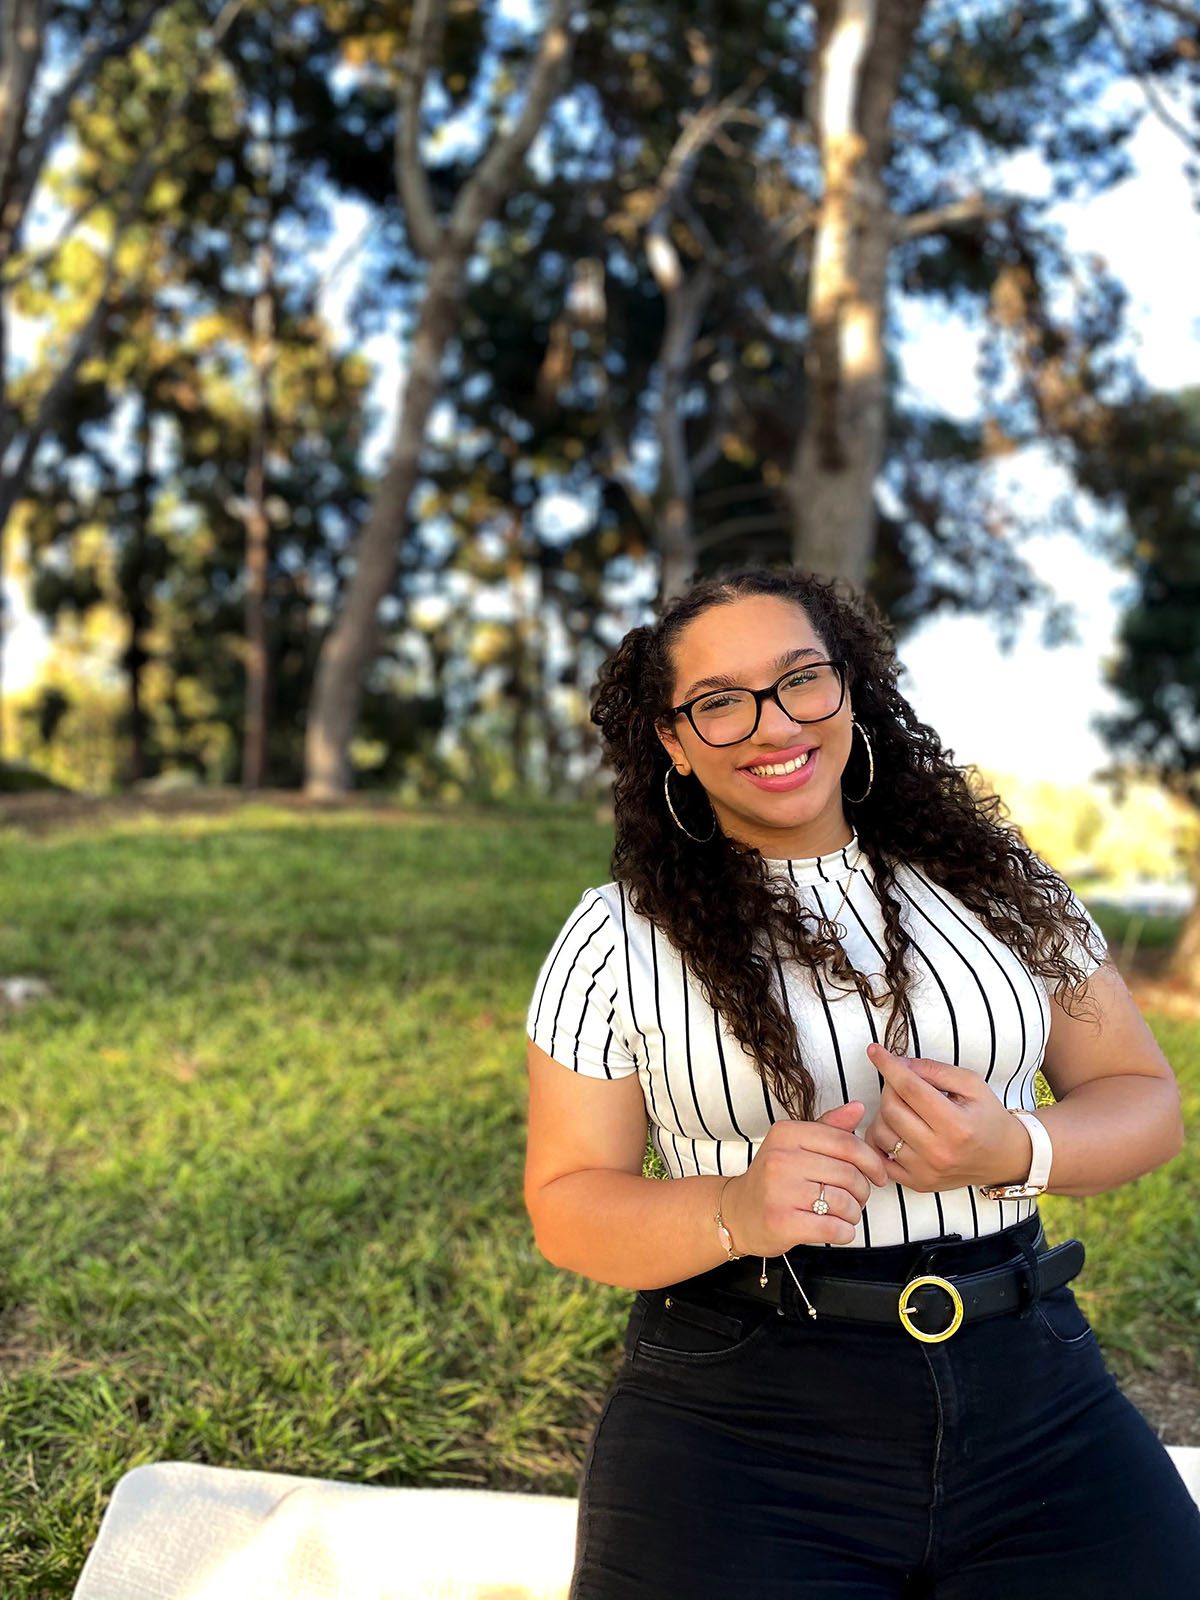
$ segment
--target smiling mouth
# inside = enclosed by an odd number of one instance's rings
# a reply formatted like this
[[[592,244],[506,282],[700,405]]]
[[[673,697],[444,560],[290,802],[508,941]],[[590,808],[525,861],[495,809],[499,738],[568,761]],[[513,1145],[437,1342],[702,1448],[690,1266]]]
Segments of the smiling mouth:
[[[765,763],[749,765],[741,769],[752,773],[757,776],[778,776],[787,775],[806,766],[815,752],[815,747],[802,755],[782,763]]]

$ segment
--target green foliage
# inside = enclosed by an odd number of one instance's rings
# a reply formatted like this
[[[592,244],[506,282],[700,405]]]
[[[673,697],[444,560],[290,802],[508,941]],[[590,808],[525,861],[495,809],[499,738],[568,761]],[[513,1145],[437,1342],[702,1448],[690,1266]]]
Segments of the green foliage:
[[[1200,817],[1159,782],[1127,781],[1116,794],[1098,783],[1065,784],[989,771],[982,775],[987,789],[1001,796],[1012,824],[1018,826],[1032,847],[1062,873],[1115,886],[1136,879],[1172,880],[1178,878],[1200,840]]]
[[[338,596],[337,547],[366,504],[358,455],[367,422],[368,365],[359,351],[339,352],[316,309],[317,282],[311,265],[289,260],[282,246],[289,229],[313,238],[324,225],[323,205],[305,184],[293,185],[289,143],[278,130],[301,68],[285,50],[262,95],[238,70],[272,47],[273,10],[245,21],[236,44],[188,90],[198,13],[183,5],[162,19],[153,48],[110,63],[76,117],[74,157],[54,173],[54,196],[63,207],[91,206],[94,226],[111,213],[103,197],[128,189],[151,141],[163,166],[147,193],[142,225],[123,242],[121,286],[95,357],[85,365],[58,422],[56,451],[39,462],[22,525],[30,550],[32,603],[55,628],[83,624],[108,635],[105,664],[126,679],[129,702],[111,732],[122,753],[114,774],[124,781],[179,767],[220,782],[238,777],[246,678],[246,549],[253,462],[260,443],[265,457],[261,495],[271,546],[265,601],[272,723],[268,777],[281,784],[299,781],[304,717],[320,634],[313,607]],[[32,393],[44,389],[99,285],[104,254],[88,237],[74,238],[23,281],[21,307],[45,329],[41,357],[25,379]],[[269,351],[258,322],[264,300],[270,303]],[[67,720],[58,742],[70,743],[75,724]]]
[[[1115,412],[1100,444],[1088,459],[1086,480],[1093,491],[1126,513],[1131,537],[1132,597],[1120,625],[1118,654],[1110,665],[1108,680],[1124,703],[1117,712],[1101,719],[1102,731],[1127,764],[1153,774],[1196,807],[1200,807],[1200,526],[1200,387],[1169,394],[1141,396]]]
[[[394,195],[396,76],[413,9],[347,0],[281,0],[242,9],[216,49],[199,47],[213,7],[175,0],[135,51],[111,58],[78,101],[43,179],[51,213],[77,222],[44,260],[28,243],[7,266],[5,296],[35,348],[3,374],[5,413],[30,428],[58,377],[71,379],[29,482],[23,482],[36,604],[67,639],[73,626],[104,632],[128,693],[115,776],[182,767],[219,781],[236,777],[244,727],[246,543],[255,451],[263,434],[272,556],[267,606],[273,691],[272,780],[295,782],[314,664],[371,491],[363,469],[370,334],[412,336],[424,273]],[[497,778],[563,790],[595,753],[577,703],[596,661],[625,625],[673,493],[656,438],[670,310],[648,252],[656,216],[686,280],[712,279],[678,377],[689,504],[702,567],[790,555],[789,470],[811,411],[807,315],[815,218],[825,184],[814,122],[823,12],[774,0],[725,0],[719,7],[623,0],[588,12],[567,85],[503,211],[481,236],[443,371],[444,410],[426,443],[412,529],[397,528],[400,565],[359,733],[368,781],[485,792],[484,760],[464,777],[445,770],[435,734],[490,731]],[[1110,90],[1129,69],[1106,17],[1080,0],[1057,7],[950,3],[923,7],[892,111],[866,129],[894,230],[882,354],[889,372],[886,463],[870,589],[900,631],[944,608],[986,611],[1003,623],[1050,599],[1021,559],[1019,529],[991,500],[991,460],[1028,442],[1048,442],[1085,476],[1094,459],[1135,460],[1110,424],[1135,391],[1123,331],[1123,292],[1093,259],[1075,260],[1046,217],[1052,199],[1100,193],[1126,175],[1135,110]],[[421,146],[434,208],[444,218],[496,120],[509,113],[538,25],[499,1],[450,7],[424,106]],[[904,295],[961,312],[986,335],[977,415],[954,419],[913,406],[898,381],[895,310]],[[335,229],[332,201],[352,195],[371,207],[348,350],[319,318],[314,260]],[[1130,48],[1146,85],[1178,87],[1194,76],[1194,48],[1170,8],[1139,5]],[[737,112],[694,147],[671,197],[663,185],[681,134],[733,93]],[[1020,151],[1045,163],[1048,199],[1004,191],[1005,158]],[[49,9],[55,47],[68,62],[90,18],[72,4]],[[490,602],[501,601],[500,641],[479,673],[465,671]],[[411,614],[432,588],[453,595],[446,627],[426,630]],[[580,507],[578,526],[558,535],[541,515],[556,493]],[[108,298],[87,358],[72,372],[70,353],[104,289]],[[1179,632],[1158,608],[1130,643]],[[254,318],[271,301],[270,360]],[[509,619],[505,606],[527,588],[529,614]],[[560,638],[569,664],[550,664]]]
[[[599,1397],[616,1368],[628,1294],[552,1268],[535,1250],[522,1199],[524,1084],[522,1024],[533,977],[565,909],[584,885],[606,879],[611,836],[581,807],[559,809],[522,800],[456,814],[291,813],[250,805],[234,817],[139,821],[30,839],[10,832],[0,864],[0,969],[41,974],[54,998],[10,1017],[0,1038],[0,1344],[3,1348],[0,1585],[7,1600],[66,1600],[113,1483],[134,1464],[166,1458],[386,1483],[465,1484],[571,1493]],[[1159,1173],[1091,1201],[1046,1203],[1053,1228],[1079,1232],[1090,1248],[1082,1298],[1108,1350],[1146,1362],[1171,1345],[1195,1352],[1199,1266],[1194,1152]],[[1196,1029],[1153,1020],[1197,1114],[1200,1056]]]

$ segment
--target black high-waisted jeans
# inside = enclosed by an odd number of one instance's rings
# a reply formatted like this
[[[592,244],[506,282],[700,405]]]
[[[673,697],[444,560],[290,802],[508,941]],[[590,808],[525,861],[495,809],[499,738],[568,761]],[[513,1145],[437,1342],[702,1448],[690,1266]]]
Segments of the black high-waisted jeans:
[[[1028,1600],[1180,1600],[1200,1594],[1200,1512],[1149,1423],[1119,1389],[1068,1283],[1018,1311],[964,1324],[945,1342],[924,1344],[896,1326],[808,1316],[788,1280],[780,1310],[724,1295],[705,1274],[672,1288],[638,1292],[629,1317],[623,1365],[602,1406],[583,1466],[571,1600]],[[877,1248],[802,1246],[787,1252],[804,1282],[802,1270],[906,1281],[927,1242]],[[947,1277],[1018,1257],[1017,1234],[1035,1244],[1041,1225],[1036,1215],[995,1235],[940,1246],[927,1270]]]

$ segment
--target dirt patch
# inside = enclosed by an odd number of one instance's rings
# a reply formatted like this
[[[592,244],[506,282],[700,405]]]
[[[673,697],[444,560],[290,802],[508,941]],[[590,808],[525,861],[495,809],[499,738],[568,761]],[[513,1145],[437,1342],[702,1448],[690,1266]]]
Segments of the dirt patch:
[[[459,801],[443,810],[432,804],[415,808],[398,805],[387,796],[360,792],[339,800],[316,800],[296,790],[264,790],[246,793],[236,787],[207,787],[194,789],[100,796],[46,792],[0,795],[0,824],[33,834],[45,834],[57,829],[108,824],[142,817],[223,816],[252,805],[315,816],[371,812],[382,824],[415,823],[488,814],[480,809]]]
[[[1180,979],[1163,979],[1145,976],[1136,973],[1126,976],[1126,980],[1140,1010],[1158,1012],[1174,1019],[1193,1022],[1200,1021],[1200,991]]]
[[[1164,1354],[1159,1370],[1140,1368],[1126,1372],[1110,1363],[1122,1390],[1147,1419],[1165,1444],[1173,1446],[1200,1446],[1200,1378],[1193,1364],[1180,1352]]]

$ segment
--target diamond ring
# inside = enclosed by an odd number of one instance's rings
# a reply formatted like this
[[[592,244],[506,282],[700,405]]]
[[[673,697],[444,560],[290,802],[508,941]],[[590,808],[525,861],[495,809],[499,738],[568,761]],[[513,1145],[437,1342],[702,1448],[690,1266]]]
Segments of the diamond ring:
[[[812,1209],[814,1213],[821,1215],[826,1214],[829,1210],[828,1202],[824,1199],[826,1184],[821,1182],[819,1194],[812,1204]]]
[[[894,1159],[897,1154],[905,1142],[903,1138],[897,1140],[889,1153],[889,1158]]]

